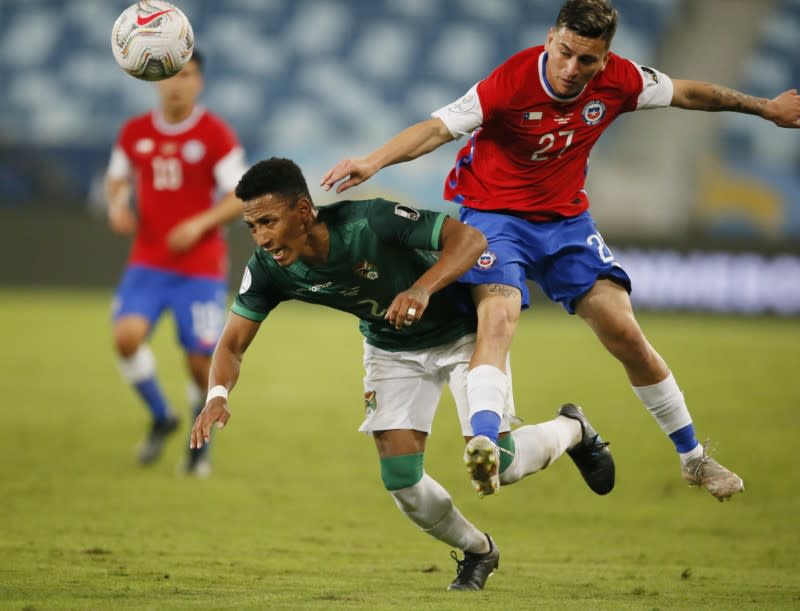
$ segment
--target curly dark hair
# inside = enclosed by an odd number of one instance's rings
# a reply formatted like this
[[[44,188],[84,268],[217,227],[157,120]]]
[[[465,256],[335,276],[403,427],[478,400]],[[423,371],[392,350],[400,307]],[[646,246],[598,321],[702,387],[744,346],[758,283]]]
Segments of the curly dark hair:
[[[272,157],[272,158],[260,161],[248,169],[239,181],[235,189],[235,195],[241,200],[246,202],[268,194],[276,193],[292,201],[289,207],[293,208],[297,201],[304,196],[311,200],[306,181],[300,168],[291,159]]]
[[[609,46],[616,31],[617,26],[618,12],[613,8],[608,0],[567,0],[561,9],[556,21],[556,28],[565,28],[585,38],[604,39]]]

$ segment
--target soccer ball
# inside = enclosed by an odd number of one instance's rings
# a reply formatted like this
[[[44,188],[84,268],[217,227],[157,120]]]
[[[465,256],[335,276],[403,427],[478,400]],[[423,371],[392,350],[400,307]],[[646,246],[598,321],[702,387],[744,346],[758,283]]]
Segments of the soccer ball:
[[[191,58],[194,46],[194,35],[190,22],[184,13],[175,6],[162,0],[143,0],[130,6],[121,13],[113,27],[111,37],[112,50],[117,63],[128,73],[137,78],[150,81],[163,80],[176,74]]]

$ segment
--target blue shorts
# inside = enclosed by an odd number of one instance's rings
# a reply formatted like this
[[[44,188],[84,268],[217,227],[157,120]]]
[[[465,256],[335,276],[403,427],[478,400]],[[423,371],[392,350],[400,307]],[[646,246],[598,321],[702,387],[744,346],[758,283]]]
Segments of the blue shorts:
[[[526,284],[526,279],[536,282],[550,299],[561,304],[570,314],[574,314],[577,301],[591,289],[599,278],[612,279],[630,292],[631,284],[629,277],[614,259],[588,212],[566,219],[547,222],[532,222],[511,215],[462,207],[460,215],[462,221],[482,231],[487,239],[489,246],[476,265],[458,280],[464,284],[484,284],[497,283],[516,287],[522,292],[522,309],[530,306],[530,296]]]
[[[127,268],[116,291],[112,308],[114,321],[126,315],[137,315],[146,318],[153,328],[165,309],[172,310],[178,333],[178,339],[188,353],[211,354],[221,334],[226,314],[226,283],[222,280],[186,276],[172,272],[133,265]]]

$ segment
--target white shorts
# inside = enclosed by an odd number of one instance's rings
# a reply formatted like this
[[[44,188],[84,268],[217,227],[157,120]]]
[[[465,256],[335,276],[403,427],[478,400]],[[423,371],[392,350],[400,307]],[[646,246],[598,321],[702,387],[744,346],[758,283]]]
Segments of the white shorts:
[[[463,435],[472,436],[467,398],[467,375],[476,340],[475,334],[470,334],[448,344],[425,350],[402,352],[385,351],[364,342],[364,390],[366,417],[358,430],[367,433],[385,430],[404,429],[418,430],[430,434],[433,421],[444,384],[448,384],[455,402]],[[506,391],[507,403],[501,423],[500,432],[509,431],[514,409],[510,370],[507,362],[508,384]]]

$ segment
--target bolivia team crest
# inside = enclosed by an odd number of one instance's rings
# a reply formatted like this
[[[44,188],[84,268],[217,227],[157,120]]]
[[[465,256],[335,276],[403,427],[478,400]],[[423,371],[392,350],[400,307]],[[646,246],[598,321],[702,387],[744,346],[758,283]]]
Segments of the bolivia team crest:
[[[375,266],[366,260],[362,260],[355,266],[354,271],[362,277],[370,280],[374,280],[378,278],[379,274]]]
[[[364,400],[366,416],[369,417],[375,411],[377,407],[376,396],[376,391],[371,390],[364,392]]]
[[[590,100],[584,107],[581,113],[583,119],[585,123],[591,126],[599,123],[604,118],[606,110],[605,104],[599,100]]]

